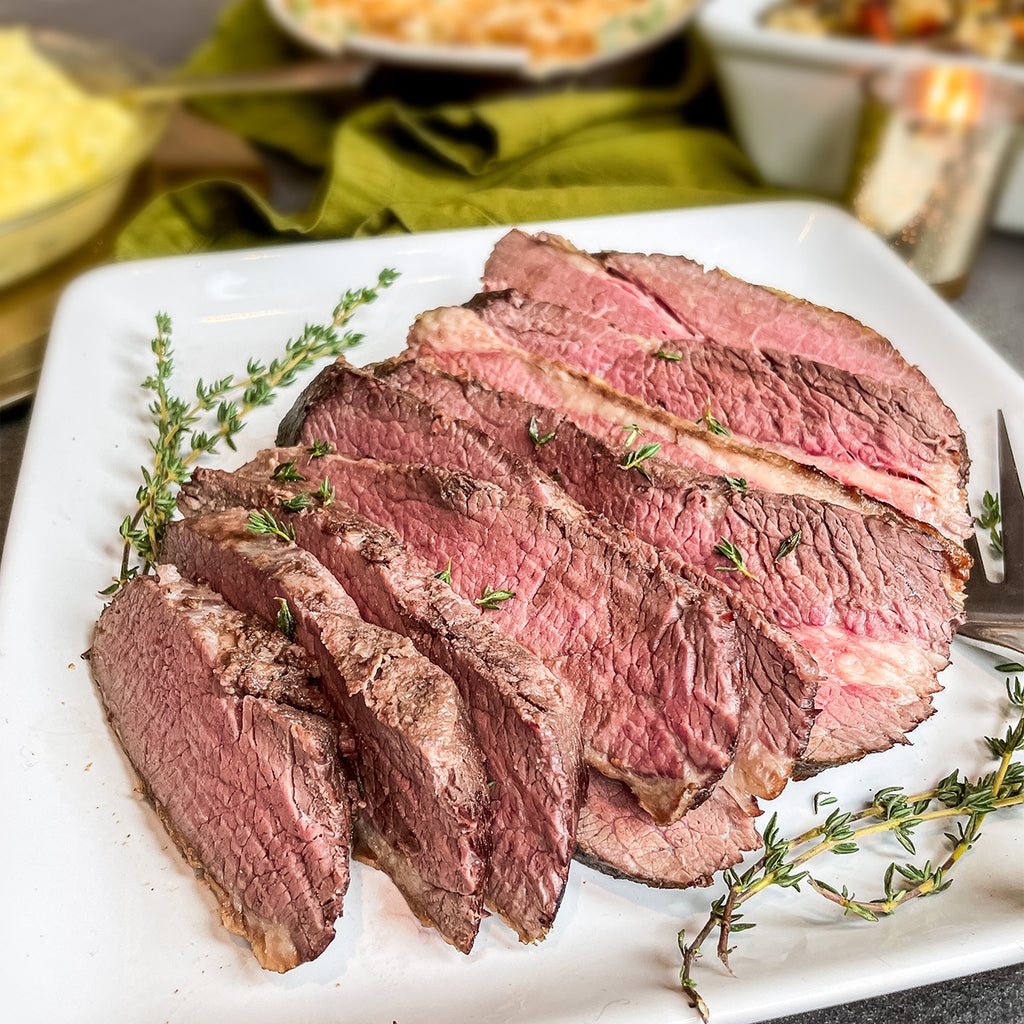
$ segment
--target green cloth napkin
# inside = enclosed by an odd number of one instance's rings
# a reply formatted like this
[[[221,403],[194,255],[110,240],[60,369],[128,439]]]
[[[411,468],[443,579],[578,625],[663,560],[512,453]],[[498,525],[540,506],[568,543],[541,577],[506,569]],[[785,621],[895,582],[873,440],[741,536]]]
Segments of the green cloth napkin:
[[[377,101],[332,120],[326,104],[312,96],[205,102],[202,112],[247,137],[324,169],[315,201],[299,214],[283,215],[243,185],[227,181],[202,181],[157,197],[128,224],[115,249],[120,258],[234,248],[280,241],[350,237],[703,205],[768,197],[755,171],[725,132],[687,124],[686,107],[707,83],[707,66],[695,57],[674,89],[568,89],[421,109],[390,100]],[[193,56],[188,69],[207,72],[293,60],[294,48],[269,20],[259,0],[243,0],[225,12],[212,38]]]

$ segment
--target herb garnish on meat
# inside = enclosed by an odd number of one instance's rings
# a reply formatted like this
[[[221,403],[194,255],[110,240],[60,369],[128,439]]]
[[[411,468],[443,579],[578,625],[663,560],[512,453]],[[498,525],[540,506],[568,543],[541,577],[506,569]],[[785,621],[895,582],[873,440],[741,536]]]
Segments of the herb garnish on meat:
[[[316,497],[320,502],[321,506],[325,508],[334,503],[335,499],[335,487],[330,484],[326,477],[321,483],[319,488],[316,493]]]
[[[283,510],[289,512],[296,512],[310,508],[314,504],[313,500],[308,492],[303,491],[289,498],[284,498],[280,500],[280,505]]]
[[[537,449],[551,440],[555,435],[555,431],[551,431],[545,435],[540,435],[538,426],[536,416],[531,416],[528,427],[528,435],[533,443],[535,449]]]
[[[276,536],[290,543],[295,541],[294,527],[288,524],[282,527],[268,510],[250,511],[247,527],[251,532]]]
[[[707,401],[704,415],[696,421],[698,426],[704,426],[710,433],[721,436],[730,437],[731,433],[711,412],[711,401],[709,396]]]
[[[294,640],[296,624],[294,617],[285,598],[276,598],[279,608],[276,617],[276,628],[290,640]]]
[[[776,563],[793,552],[801,542],[802,536],[802,530],[798,529],[783,540],[780,544],[774,559]]]
[[[650,477],[642,463],[656,454],[661,448],[660,442],[650,442],[635,450],[627,451],[620,463],[620,468],[624,470],[635,469],[645,479],[650,481]]]
[[[295,460],[289,460],[275,467],[272,475],[274,479],[288,481],[296,481],[301,482],[307,479],[295,470]]]
[[[750,578],[755,578],[745,566],[743,553],[741,549],[723,536],[713,548],[713,552],[722,556],[732,563],[730,566],[718,566],[714,567],[716,571],[729,572],[738,571]]]
[[[482,596],[475,601],[475,604],[485,609],[496,610],[499,608],[501,603],[515,597],[515,592],[503,589],[492,589],[488,584],[484,589]]]

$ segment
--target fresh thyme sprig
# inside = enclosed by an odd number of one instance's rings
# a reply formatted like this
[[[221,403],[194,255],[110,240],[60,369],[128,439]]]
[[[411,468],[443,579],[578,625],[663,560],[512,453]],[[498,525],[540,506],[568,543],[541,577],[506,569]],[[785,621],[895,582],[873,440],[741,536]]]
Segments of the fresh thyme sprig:
[[[448,586],[452,586],[452,576],[451,572],[452,566],[452,559],[448,559],[447,565],[445,569],[433,574],[433,578],[441,581],[447,584]]]
[[[289,512],[298,512],[313,506],[314,501],[308,492],[302,491],[289,498],[284,498],[280,499],[280,505],[283,510]]]
[[[783,558],[791,554],[799,545],[802,539],[802,530],[798,529],[781,541],[778,549],[774,558],[774,562],[778,562]]]
[[[346,292],[334,309],[328,325],[307,325],[299,336],[286,342],[284,354],[266,364],[256,359],[249,360],[244,377],[227,376],[208,384],[199,379],[192,402],[173,395],[170,385],[174,367],[171,318],[164,312],[156,314],[156,334],[150,345],[156,361],[155,371],[141,386],[155,394],[149,408],[156,435],[149,443],[153,451],[152,465],[141,469],[142,483],[136,493],[136,511],[125,516],[118,529],[123,542],[120,572],[103,594],[112,594],[137,574],[149,572],[158,557],[165,529],[175,510],[176,489],[190,478],[192,465],[204,454],[215,454],[222,442],[234,451],[236,437],[249,413],[272,402],[278,390],[291,384],[299,373],[325,357],[335,357],[362,340],[361,334],[341,330],[360,307],[370,303],[398,277],[394,270],[383,270],[374,286]],[[202,421],[209,421],[208,429],[197,429]]]
[[[286,599],[282,598],[275,598],[279,607],[276,617],[276,628],[290,640],[294,640],[296,628],[296,622]]]
[[[650,481],[650,477],[646,469],[642,464],[648,459],[652,457],[659,451],[661,446],[660,442],[649,442],[637,448],[626,452],[619,465],[622,470],[635,469],[645,479]]]
[[[534,446],[535,450],[547,443],[554,437],[556,432],[554,430],[544,435],[540,435],[536,417],[532,415],[528,425],[528,435]]]
[[[732,563],[730,566],[718,566],[714,567],[716,571],[729,572],[737,571],[752,579],[756,578],[745,566],[743,553],[741,549],[726,538],[721,537],[719,542],[712,548],[713,552],[722,556]]]
[[[950,873],[957,862],[978,841],[982,822],[989,813],[1024,803],[1024,765],[1011,759],[1024,747],[1024,689],[1019,678],[1005,685],[1009,704],[1017,710],[1017,719],[1002,738],[987,738],[988,747],[999,762],[996,769],[972,781],[955,770],[929,790],[908,796],[896,785],[877,791],[869,806],[855,812],[832,811],[823,823],[790,840],[781,839],[775,814],[763,833],[764,851],[762,857],[742,874],[731,868],[722,873],[728,891],[713,902],[709,917],[692,942],[687,943],[684,930],[679,932],[678,943],[683,958],[680,979],[682,989],[705,1023],[711,1014],[692,976],[703,943],[718,929],[717,956],[729,970],[730,937],[755,925],[742,919],[739,908],[758,893],[772,886],[798,890],[804,882],[823,898],[842,907],[845,913],[874,923],[915,899],[940,893],[951,885]],[[883,895],[872,899],[859,899],[844,886],[838,888],[814,876],[803,866],[822,853],[854,854],[862,841],[876,834],[889,833],[912,855],[916,855],[914,832],[923,822],[958,818],[955,831],[944,833],[952,851],[937,865],[891,862],[883,876]]]
[[[298,482],[304,482],[306,478],[295,469],[295,460],[290,460],[276,466],[273,471],[272,478],[278,480]]]
[[[722,478],[729,487],[741,494],[745,494],[749,492],[749,485],[746,479],[741,477],[732,477],[724,474]]]
[[[312,445],[306,449],[307,453],[311,459],[319,458],[333,453],[334,448],[331,443],[318,439],[314,439]]]
[[[328,479],[324,477],[316,493],[316,497],[319,501],[322,507],[326,508],[335,502],[335,487],[331,485]]]
[[[501,603],[515,597],[515,592],[504,589],[493,589],[487,584],[481,597],[475,600],[475,604],[485,609],[496,610],[500,607]]]
[[[986,490],[983,497],[983,510],[981,515],[975,518],[977,525],[981,528],[989,531],[990,545],[997,554],[1003,554],[1003,536],[1001,528],[1002,519],[999,496]]]
[[[246,528],[255,533],[276,536],[288,542],[295,542],[295,528],[290,524],[280,525],[268,510],[264,509],[258,511],[254,510],[250,512]]]
[[[710,433],[721,436],[730,437],[731,433],[719,420],[712,415],[711,408],[711,400],[709,396],[707,401],[704,415],[695,422],[699,426],[703,425]]]

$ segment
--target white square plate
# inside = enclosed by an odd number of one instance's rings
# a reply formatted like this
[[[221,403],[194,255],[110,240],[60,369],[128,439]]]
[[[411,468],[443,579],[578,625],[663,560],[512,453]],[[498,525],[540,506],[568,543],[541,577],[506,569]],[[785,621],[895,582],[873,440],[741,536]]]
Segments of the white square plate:
[[[488,250],[504,228],[324,243],[124,264],[95,271],[72,285],[61,303],[50,340],[0,575],[0,672],[6,695],[0,722],[0,771],[6,806],[0,889],[4,1017],[21,1022],[302,1022],[432,1024],[437,1020],[650,1023],[695,1019],[678,987],[677,929],[701,926],[712,892],[650,890],[574,865],[561,913],[546,942],[522,947],[500,922],[486,921],[473,953],[466,958],[417,925],[386,878],[357,864],[336,939],[320,959],[281,976],[261,971],[245,945],[220,928],[213,905],[134,788],[133,776],[105,721],[82,654],[119,558],[118,524],[129,509],[148,452],[147,395],[138,385],[150,372],[154,313],[165,310],[173,318],[177,390],[242,369],[250,356],[270,358],[308,322],[324,322],[342,290],[373,282],[379,268],[392,265],[403,275],[378,303],[361,311],[357,326],[368,338],[353,356],[364,362],[396,353],[416,312],[471,296]],[[1004,407],[1019,442],[1024,381],[873,236],[836,208],[810,203],[777,203],[642,214],[548,224],[582,247],[678,252],[852,314],[878,329],[923,368],[962,419],[974,459],[973,499],[995,484],[994,409]],[[843,919],[811,893],[769,892],[747,907],[760,927],[739,937],[732,979],[707,956],[699,978],[717,1024],[753,1021],[1016,962],[1024,951],[1020,811],[987,822],[980,845],[960,862],[951,890],[935,900],[920,900],[878,925]],[[1003,732],[1006,713],[995,657],[957,643],[935,714],[906,746],[787,789],[777,806],[784,835],[807,827],[813,793],[827,788],[852,807],[891,782],[921,790],[955,767],[976,775],[992,766],[979,737]],[[894,843],[877,858],[831,858],[815,872],[832,882],[853,879],[858,895],[877,895],[887,861],[908,859]],[[238,454],[218,461],[232,467],[272,441],[275,425],[298,392],[298,385],[245,427]]]

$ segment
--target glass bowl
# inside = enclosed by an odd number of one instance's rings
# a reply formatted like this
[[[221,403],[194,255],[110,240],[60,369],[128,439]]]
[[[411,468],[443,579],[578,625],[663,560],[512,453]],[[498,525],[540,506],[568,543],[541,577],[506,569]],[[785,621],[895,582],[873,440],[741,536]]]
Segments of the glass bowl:
[[[129,96],[123,100],[137,127],[131,142],[113,155],[103,171],[46,203],[0,221],[0,289],[24,279],[49,266],[82,246],[101,230],[118,209],[136,170],[148,157],[162,136],[172,104],[168,102],[133,102]],[[112,43],[50,29],[29,29],[30,38],[36,49],[87,91],[114,93],[155,78],[159,72],[145,57]]]

